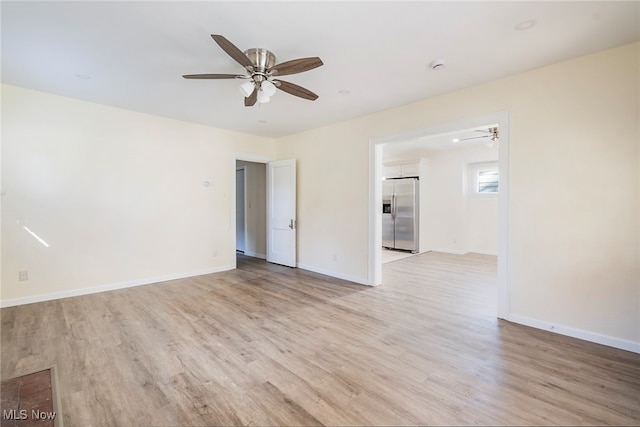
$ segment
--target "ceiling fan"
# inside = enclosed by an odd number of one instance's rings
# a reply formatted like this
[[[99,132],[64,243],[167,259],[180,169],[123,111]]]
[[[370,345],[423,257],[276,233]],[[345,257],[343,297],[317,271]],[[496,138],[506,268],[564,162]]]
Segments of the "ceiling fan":
[[[491,145],[499,139],[498,127],[491,127],[487,129],[476,129],[475,132],[481,132],[486,133],[485,135],[463,138],[457,138],[453,139],[453,142],[458,142],[462,141],[469,140],[484,138],[490,138],[488,144]]]
[[[271,96],[276,92],[276,88],[295,96],[310,100],[316,100],[319,96],[309,90],[295,84],[273,78],[277,76],[290,75],[308,71],[323,65],[321,59],[317,57],[302,58],[288,61],[277,64],[275,55],[267,49],[261,48],[252,48],[243,52],[223,36],[212,34],[213,39],[228,55],[246,69],[246,74],[200,74],[182,75],[186,79],[243,79],[248,80],[240,86],[240,91],[245,97],[244,106],[252,106],[256,104],[269,102]]]

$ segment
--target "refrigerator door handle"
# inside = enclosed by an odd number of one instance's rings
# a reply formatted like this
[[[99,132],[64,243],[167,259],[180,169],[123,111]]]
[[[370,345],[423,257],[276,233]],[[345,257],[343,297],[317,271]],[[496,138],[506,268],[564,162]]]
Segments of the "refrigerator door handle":
[[[392,202],[391,215],[393,220],[395,220],[396,216],[396,196],[394,192],[392,195]]]

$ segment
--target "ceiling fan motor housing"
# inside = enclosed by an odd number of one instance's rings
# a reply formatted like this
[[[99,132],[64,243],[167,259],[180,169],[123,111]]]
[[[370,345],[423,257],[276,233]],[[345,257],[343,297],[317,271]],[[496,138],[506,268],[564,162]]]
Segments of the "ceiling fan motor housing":
[[[263,48],[252,48],[245,51],[244,53],[251,61],[254,65],[254,71],[258,73],[264,73],[275,65],[276,58],[274,54],[268,50]]]

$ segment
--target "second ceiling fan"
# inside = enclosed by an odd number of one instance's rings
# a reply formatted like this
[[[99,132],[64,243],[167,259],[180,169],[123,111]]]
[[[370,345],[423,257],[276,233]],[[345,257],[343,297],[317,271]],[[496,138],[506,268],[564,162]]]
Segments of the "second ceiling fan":
[[[456,142],[477,139],[486,138],[490,138],[491,143],[498,141],[499,138],[498,127],[490,127],[487,129],[477,129],[474,131],[485,133],[485,135],[461,138],[455,138],[452,142]]]
[[[248,80],[239,87],[245,98],[244,102],[245,106],[254,106],[256,102],[263,103],[268,102],[271,96],[276,92],[276,88],[295,96],[310,100],[316,100],[319,96],[309,90],[295,84],[274,78],[279,76],[295,74],[311,70],[324,64],[319,57],[311,57],[292,60],[277,64],[275,55],[267,49],[261,48],[252,48],[243,52],[223,36],[212,34],[213,39],[228,55],[246,69],[246,74],[198,74],[182,75],[186,79],[244,79]]]

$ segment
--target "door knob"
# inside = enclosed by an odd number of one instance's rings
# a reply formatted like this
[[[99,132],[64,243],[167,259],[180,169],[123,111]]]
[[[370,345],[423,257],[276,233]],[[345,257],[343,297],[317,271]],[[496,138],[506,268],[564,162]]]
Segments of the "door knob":
[[[292,218],[290,221],[289,228],[293,230],[294,228],[294,221]]]

